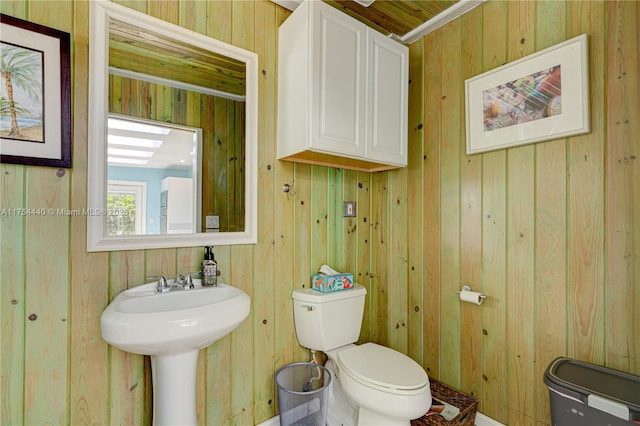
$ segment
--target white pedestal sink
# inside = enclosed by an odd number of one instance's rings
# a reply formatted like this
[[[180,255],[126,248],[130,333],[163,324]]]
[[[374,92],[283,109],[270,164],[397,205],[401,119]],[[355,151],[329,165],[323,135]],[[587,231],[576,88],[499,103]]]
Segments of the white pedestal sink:
[[[196,370],[199,351],[232,331],[248,316],[250,308],[250,297],[240,290],[222,283],[215,287],[201,287],[201,280],[193,280],[195,288],[187,290],[177,287],[166,293],[156,293],[157,282],[130,288],[117,295],[103,313],[101,320],[102,336],[108,343],[124,351],[151,356],[153,384],[153,424],[158,425],[196,425]]]

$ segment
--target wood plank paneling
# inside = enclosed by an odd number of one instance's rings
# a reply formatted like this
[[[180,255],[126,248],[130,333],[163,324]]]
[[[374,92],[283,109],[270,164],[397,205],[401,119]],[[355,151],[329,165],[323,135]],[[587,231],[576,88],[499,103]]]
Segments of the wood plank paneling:
[[[388,303],[386,312],[387,342],[388,346],[403,353],[408,353],[408,288],[407,284],[408,278],[408,241],[406,237],[407,233],[408,208],[407,191],[407,170],[404,168],[388,172],[389,216],[388,227],[388,257],[386,261],[388,271],[387,298],[393,303]]]
[[[26,258],[24,235],[26,215],[20,214],[20,210],[4,210],[25,208],[25,186],[26,166],[3,163],[0,167],[0,209],[3,213],[0,217],[0,239],[2,243],[0,254],[0,279],[3,283],[0,287],[0,391],[3,395],[0,407],[0,424],[24,424],[24,373],[26,318],[25,290]],[[0,5],[0,12],[22,19],[27,19],[27,3],[20,1],[2,1]]]
[[[365,301],[365,309],[362,327],[359,342],[370,340],[371,336],[372,323],[375,317],[372,306],[372,286],[371,241],[372,237],[371,216],[371,173],[357,172],[356,180],[357,182],[357,223],[356,227],[357,237],[356,243],[357,257],[357,281],[367,288],[367,295]]]
[[[257,310],[254,292],[254,283],[256,279],[261,279],[260,269],[254,270],[254,257],[256,253],[253,246],[231,246],[231,257],[229,266],[231,270],[229,283],[241,289],[252,298],[252,313],[246,321],[238,327],[238,333],[231,333],[231,339],[233,362],[231,366],[231,401],[232,425],[244,425],[253,423],[256,415],[255,409],[259,404],[254,399],[255,383],[262,384],[266,378],[262,380],[263,374],[254,374],[254,335],[260,326],[252,319],[252,315],[263,315],[263,311]],[[255,50],[254,32],[255,22],[255,2],[233,2],[233,13],[232,44],[250,50]],[[265,213],[263,224],[269,228],[273,227],[273,217]],[[264,353],[267,358],[271,356],[270,349],[265,349]],[[269,193],[269,185],[265,182],[261,182],[266,186],[267,194]],[[233,152],[237,152],[237,144],[233,144]],[[260,242],[267,245],[269,240]],[[268,286],[269,277],[267,276],[266,281]],[[270,236],[262,234],[262,238]],[[261,254],[260,250],[256,251]]]
[[[232,360],[230,376],[231,388],[231,425],[245,425],[253,423],[255,417],[254,406],[254,383],[258,376],[266,375],[264,371],[254,375],[253,365],[254,357],[254,347],[253,336],[255,332],[254,323],[250,315],[237,329],[238,332],[231,333],[231,348]],[[255,301],[253,289],[254,278],[261,278],[254,275],[253,264],[253,246],[234,246],[230,248],[231,256],[229,266],[231,270],[229,276],[229,283],[247,293],[253,299],[252,310],[255,314]]]
[[[145,385],[151,373],[145,366],[145,361],[143,356],[125,352],[108,345],[109,357],[109,397],[107,398],[109,411],[108,424],[141,424],[145,418],[149,419],[150,413],[145,413],[145,404],[140,402],[151,398],[151,393]],[[122,291],[145,281],[145,253],[141,250],[116,252],[109,255],[109,283],[107,287],[109,290],[108,301]]]
[[[507,223],[506,210],[506,154],[504,150],[482,154],[482,186],[481,190],[482,202],[482,289],[488,296],[483,314],[483,329],[482,364],[484,384],[480,398],[480,410],[486,410],[494,418],[503,423],[507,422],[507,376],[503,370],[506,363],[506,320],[507,303],[506,294],[506,227]],[[490,70],[507,62],[506,39],[508,32],[508,2],[488,2],[483,12],[483,69]]]
[[[327,233],[327,252],[325,256],[326,263],[339,271],[344,270],[342,267],[342,242],[343,238],[342,233],[342,225],[343,221],[341,209],[344,189],[344,183],[343,178],[344,174],[344,170],[340,168],[327,168],[328,188],[326,203],[326,215],[327,221],[326,225]]]
[[[70,278],[69,257],[69,216],[51,214],[44,216],[27,216],[25,222],[24,248],[25,252],[25,312],[26,317],[24,356],[24,389],[25,407],[24,420],[26,424],[46,423],[63,424],[69,422],[69,413],[67,409],[68,391],[67,382],[69,355],[69,310],[71,301],[69,287]],[[26,209],[69,209],[69,173],[60,178],[56,177],[55,168],[28,168],[25,185],[26,186]]]
[[[275,145],[276,131],[273,123],[276,123],[274,102],[276,92],[275,79],[269,78],[277,72],[275,58],[267,53],[277,50],[275,35],[269,29],[275,27],[276,11],[263,2],[256,3],[255,20],[256,51],[259,56],[259,69],[263,71],[259,75],[259,92],[267,95],[259,98],[260,106],[259,110],[264,112],[259,118],[258,134],[268,143],[259,143],[258,172],[259,186],[261,190],[258,195],[258,205],[262,206],[261,215],[264,219],[258,229],[258,243],[254,251],[254,275],[262,283],[254,288],[253,300],[254,340],[254,348],[260,348],[260,356],[254,358],[253,371],[269,371],[275,368],[275,335],[273,327],[276,306],[274,298],[276,278],[276,266],[274,262],[264,264],[263,259],[273,259],[276,251],[276,229],[272,224],[276,224],[276,204],[272,202],[276,195],[276,171],[274,165],[276,160]],[[257,375],[254,387],[255,418],[265,420],[272,417],[275,412],[274,400],[276,396],[272,377],[265,375]]]
[[[388,245],[389,227],[389,204],[388,177],[386,173],[377,173],[372,175],[371,184],[371,193],[373,198],[371,203],[370,220],[372,248],[372,275],[370,285],[371,316],[370,337],[373,342],[386,345],[388,341],[387,329],[388,309],[389,304],[388,293],[389,267],[388,262],[390,257]]]
[[[462,158],[462,168],[445,160],[450,153],[445,130],[440,134],[435,130],[449,125],[430,85],[442,80],[458,60],[455,45],[446,48],[447,54],[438,55],[438,47],[446,44],[444,29],[426,36],[425,65],[425,123],[432,133],[424,142],[440,148],[438,180],[427,178],[437,169],[425,170],[425,205],[445,201],[450,179],[460,172],[462,181],[460,231],[462,260],[460,273],[464,280],[481,280],[481,289],[489,297],[481,307],[463,306],[461,310],[461,388],[481,397],[480,411],[509,424],[550,424],[548,390],[541,380],[546,366],[557,356],[572,356],[638,373],[637,352],[629,336],[636,332],[636,315],[626,306],[637,299],[638,279],[631,258],[635,248],[639,215],[630,192],[637,180],[635,156],[639,144],[624,141],[638,114],[638,78],[637,55],[622,55],[620,51],[637,52],[638,11],[625,2],[593,3],[594,2],[489,2],[460,18],[463,22],[461,35],[462,63],[481,54],[482,69],[464,70],[459,81],[585,32],[590,36],[591,134]],[[425,227],[424,242],[441,256],[439,275],[433,290],[444,307],[448,277],[458,271],[445,271],[448,236],[440,235],[440,247],[426,243],[436,234]],[[475,307],[482,317],[482,345],[475,346],[478,330],[470,309]],[[448,336],[433,338],[434,344],[444,349],[448,343]],[[473,384],[474,368],[482,369],[482,382]],[[427,346],[429,320],[425,313],[425,350]],[[482,207],[481,224],[473,211]],[[441,208],[442,214],[457,214],[449,208]],[[441,312],[436,320],[445,321],[447,313]],[[447,220],[443,217],[439,219],[441,232]],[[445,376],[442,366],[435,376]]]
[[[440,293],[441,338],[440,343],[440,357],[449,361],[440,365],[440,377],[443,382],[458,388],[460,380],[460,303],[455,292],[461,288],[460,275],[460,158],[462,147],[462,110],[460,101],[462,97],[460,81],[461,59],[461,21],[456,19],[442,28],[442,50],[446,57],[442,64],[441,101],[442,124],[441,129],[440,152]]]
[[[422,196],[424,177],[424,127],[423,122],[424,84],[423,80],[424,58],[424,38],[410,46],[409,53],[409,110],[411,114],[408,119],[408,168],[407,173],[408,187],[407,198],[408,206],[407,230],[412,230],[419,235],[424,235],[424,207],[422,201]],[[423,294],[424,272],[424,249],[422,238],[407,238],[408,284],[408,321],[407,325],[408,341],[407,354],[421,364],[423,357],[423,335],[424,313]]]
[[[84,231],[86,227],[86,217],[75,216],[71,218],[71,261],[72,281],[75,285],[71,285],[70,363],[73,367],[70,372],[70,382],[78,384],[70,389],[70,424],[102,424],[109,422],[109,350],[100,338],[100,314],[110,297],[108,284],[109,266],[107,253],[89,253],[85,252],[86,240]],[[87,166],[85,162],[78,162],[77,158],[86,158],[88,145],[87,140],[88,115],[87,96],[79,96],[74,100],[74,138],[73,149],[74,167],[71,177],[71,208],[80,212],[86,206],[87,178]],[[78,31],[73,39],[73,51],[77,69],[86,69],[88,65],[88,51],[84,48],[88,43],[88,35],[86,31]],[[85,93],[88,86],[88,74],[75,72],[72,80],[74,93]],[[75,22],[89,20],[89,3],[75,4],[72,12]]]
[[[534,406],[535,400],[534,395],[535,389],[529,385],[535,382],[534,372],[535,360],[534,341],[531,337],[534,333],[534,306],[532,302],[535,293],[534,268],[534,178],[534,146],[524,146],[508,150],[508,184],[507,197],[508,201],[507,248],[506,298],[507,310],[507,351],[508,381],[507,386],[509,398],[508,424],[532,425],[535,419]]]
[[[329,172],[327,167],[311,165],[311,177],[310,212],[311,216],[310,251],[310,274],[316,274],[323,263],[328,263],[328,253],[329,249],[328,238],[328,214],[329,210],[327,205],[329,197]]]
[[[301,283],[297,281],[296,266],[294,260],[297,256],[295,249],[295,223],[294,216],[297,203],[296,198],[276,188],[275,202],[276,213],[275,220],[275,258],[276,284],[274,284],[274,321],[272,326],[278,330],[275,334],[275,358],[274,371],[278,370],[283,366],[294,361],[295,357],[294,349],[298,347],[295,335],[294,325],[291,319],[293,315],[293,308],[291,293],[294,288],[301,288]],[[276,171],[276,187],[285,183],[291,183],[294,177],[294,164],[290,162],[277,162],[272,165]],[[277,80],[269,77],[277,72],[277,55],[271,55],[276,64],[276,68],[271,74],[267,71],[273,90],[277,92]],[[285,20],[286,14],[282,8],[276,8],[276,22],[278,26]],[[277,111],[277,96],[274,95],[268,108]],[[269,125],[275,128],[276,123],[275,118]],[[276,407],[277,398],[271,401],[272,406]],[[275,37],[277,43],[277,36],[273,31],[271,37]],[[273,385],[275,390],[275,379]]]
[[[277,413],[274,373],[285,364],[309,359],[309,351],[296,344],[290,291],[308,284],[309,276],[324,262],[353,271],[369,291],[360,341],[387,343],[418,359],[430,374],[481,398],[480,411],[508,424],[549,424],[548,396],[541,374],[555,356],[576,356],[640,375],[639,312],[640,210],[637,196],[640,180],[638,53],[640,7],[633,2],[488,2],[411,46],[410,164],[402,171],[367,173],[275,161],[277,27],[290,13],[267,0],[186,2],[117,1],[196,30],[259,52],[259,153],[260,180],[259,243],[254,246],[215,247],[223,281],[240,287],[252,296],[252,315],[240,328],[202,351],[199,362],[197,413],[200,424],[257,424]],[[101,338],[98,324],[103,308],[119,291],[144,282],[146,273],[172,276],[199,267],[202,247],[86,254],[85,217],[13,216],[2,214],[2,272],[2,424],[151,424],[151,377],[148,359],[111,348]],[[592,132],[587,135],[478,155],[464,155],[464,79],[557,43],[580,33],[589,33]],[[74,167],[58,178],[51,168],[2,165],[0,208],[82,208],[86,203],[86,115],[88,27],[86,2],[17,2],[1,2],[2,12],[71,31],[73,40],[74,110]],[[190,115],[202,126],[218,117],[213,100],[184,96],[184,111],[172,108],[172,90],[113,78],[122,95],[110,101],[115,112],[143,111],[163,122]],[[461,304],[450,291],[466,282],[489,296],[481,306]],[[341,218],[342,200],[358,201],[358,218]],[[295,197],[279,189],[293,179]],[[220,139],[204,135],[208,147]],[[206,154],[215,163],[213,147]]]
[[[534,258],[535,168],[535,149],[532,144],[507,150],[507,265],[506,286],[507,318],[519,321],[507,321],[507,357],[508,377],[507,388],[509,397],[508,424],[531,425],[535,424],[535,388],[529,385],[535,382],[534,374],[535,360],[534,341],[531,337],[534,333],[534,306],[531,302],[535,295]],[[534,32],[535,2],[509,2],[508,19],[510,26],[508,45],[508,58],[511,62],[534,52]]]
[[[589,31],[589,56],[590,76],[590,101],[601,108],[591,108],[591,134],[569,138],[568,162],[569,170],[568,193],[569,204],[568,221],[568,256],[569,260],[568,279],[568,301],[569,327],[568,354],[573,357],[600,364],[605,362],[604,293],[604,149],[602,142],[605,136],[604,79],[596,76],[604,76],[605,4],[596,2],[578,3],[569,2],[568,9],[570,18],[568,32],[569,38]]]
[[[441,252],[440,233],[440,157],[441,149],[440,144],[442,120],[442,95],[441,89],[443,52],[442,47],[441,32],[437,31],[425,36],[424,64],[423,82],[425,87],[423,118],[425,135],[424,140],[424,169],[425,173],[423,190],[424,226],[423,246],[424,278],[423,302],[424,316],[423,336],[424,342],[423,364],[428,374],[438,378],[440,374],[440,256]]]
[[[26,320],[24,355],[24,399],[24,420],[25,424],[48,423],[64,424],[71,420],[67,404],[69,393],[68,382],[70,305],[70,217],[63,214],[58,214],[58,209],[67,210],[70,206],[70,172],[58,177],[54,168],[40,167],[30,167],[26,169],[25,193],[25,208],[30,209],[47,209],[47,215],[26,215],[24,244],[25,256],[25,310]],[[42,25],[55,27],[63,31],[71,31],[72,21],[73,6],[65,2],[51,2],[49,11],[30,6],[28,20]]]
[[[567,256],[566,252],[567,226],[566,210],[567,206],[566,191],[567,180],[566,165],[566,139],[535,144],[536,167],[535,194],[536,203],[535,216],[535,262],[534,269],[536,290],[534,299],[535,309],[535,318],[536,378],[542,377],[547,366],[554,358],[566,353],[566,326],[558,327],[558,319],[565,320],[567,309],[566,285],[567,281]],[[549,47],[566,39],[566,2],[538,2],[536,8],[535,50],[539,50]],[[536,419],[550,419],[550,412],[548,390],[543,386],[536,386]]]
[[[337,228],[335,232],[341,236],[341,242],[335,246],[336,257],[335,261],[339,271],[353,271],[356,282],[360,283],[360,271],[358,267],[357,260],[358,252],[357,247],[357,227],[358,217],[352,218],[343,218],[342,200],[357,202],[357,171],[345,169],[341,171],[343,175],[341,191],[337,191],[334,195],[336,224]],[[356,212],[358,207],[356,203]]]
[[[204,353],[199,356],[206,355],[206,371],[207,381],[205,399],[206,408],[205,419],[206,424],[212,424],[216,422],[226,425],[232,424],[232,384],[231,371],[233,363],[232,341],[231,335],[227,335],[205,349]],[[218,264],[218,269],[221,273],[219,279],[223,282],[230,283],[231,275],[231,254],[230,247],[215,247],[215,257]]]
[[[476,291],[482,291],[481,282],[482,207],[481,202],[482,157],[477,155],[460,155],[461,171],[460,235],[461,257],[460,284],[469,286]],[[462,16],[461,26],[465,29],[467,35],[461,38],[461,77],[465,79],[479,74],[482,69],[482,8],[477,8]],[[480,352],[482,341],[482,307],[465,304],[460,304],[461,318],[460,349],[462,354],[475,354]],[[477,356],[462,356],[460,370],[460,386],[476,398],[480,394],[482,383],[482,371],[481,358]]]
[[[25,257],[24,242],[25,216],[19,213],[24,206],[25,198],[24,189],[25,167],[20,165],[4,164],[0,168],[0,208],[3,212],[0,222],[0,234],[2,241],[2,254],[0,258],[0,278],[3,284],[0,288],[0,317],[1,325],[0,366],[2,377],[1,389],[3,395],[0,421],[4,424],[22,424],[24,407],[24,379],[25,303]],[[13,209],[5,214],[5,209]]]
[[[607,113],[606,190],[607,195],[606,212],[607,221],[606,238],[607,265],[606,274],[606,329],[607,343],[606,364],[624,371],[640,371],[640,313],[640,286],[625,286],[618,283],[640,283],[640,233],[637,228],[640,215],[640,142],[638,138],[640,131],[640,83],[637,77],[637,71],[640,67],[640,29],[637,24],[640,19],[640,8],[637,2],[612,2],[607,4],[607,28],[610,35],[607,51],[607,75],[606,109]],[[620,329],[619,324],[632,324],[630,328]]]

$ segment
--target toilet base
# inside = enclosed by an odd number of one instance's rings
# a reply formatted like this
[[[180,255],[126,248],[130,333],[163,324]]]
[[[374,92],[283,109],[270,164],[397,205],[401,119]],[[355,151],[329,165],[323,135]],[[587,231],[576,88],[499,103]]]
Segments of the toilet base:
[[[324,365],[332,374],[332,379],[329,386],[329,400],[327,418],[327,426],[355,426],[357,422],[358,407],[344,393],[338,379],[337,370],[332,360],[328,360]]]
[[[369,410],[363,407],[359,407],[358,413],[357,426],[410,426],[410,420],[406,419],[395,418],[387,417]]]

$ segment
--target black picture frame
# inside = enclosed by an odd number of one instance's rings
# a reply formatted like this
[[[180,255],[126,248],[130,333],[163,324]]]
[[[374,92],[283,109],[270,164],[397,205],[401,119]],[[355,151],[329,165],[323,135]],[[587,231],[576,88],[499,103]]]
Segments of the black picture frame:
[[[4,121],[0,135],[0,162],[4,163],[65,168],[72,167],[72,129],[70,67],[70,37],[68,33],[0,13],[0,34],[1,52],[6,69],[22,70],[15,87],[22,89],[22,97],[26,100],[27,107],[20,105],[13,96],[13,81],[11,98],[7,89],[3,87],[0,117]],[[6,88],[6,78],[2,76],[2,85]],[[22,119],[24,132],[20,129],[19,119]],[[28,61],[28,67],[23,66],[24,61]],[[28,76],[24,69],[30,69]],[[29,86],[25,91],[23,86]]]

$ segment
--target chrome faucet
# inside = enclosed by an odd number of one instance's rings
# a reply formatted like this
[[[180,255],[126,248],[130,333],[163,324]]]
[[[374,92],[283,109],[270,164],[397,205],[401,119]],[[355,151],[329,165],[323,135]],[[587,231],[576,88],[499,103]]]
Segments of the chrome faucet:
[[[156,288],[156,292],[162,293],[170,291],[171,289],[166,279],[163,275],[159,275],[155,276],[147,275],[146,278],[149,279],[158,279],[157,287]]]
[[[185,275],[181,274],[177,275],[173,283],[169,284],[169,283],[163,275],[159,275],[155,276],[151,275],[146,276],[147,279],[157,279],[158,281],[156,289],[156,292],[161,293],[169,292],[175,287],[181,286],[185,290],[192,289],[195,287],[192,279],[192,275],[202,273],[199,271],[191,272]]]
[[[194,286],[191,275],[196,274],[201,274],[199,273],[201,272],[197,271],[196,272],[192,272],[185,275],[179,274],[176,278],[174,285],[175,286],[181,286],[185,290],[192,289],[195,287]]]

